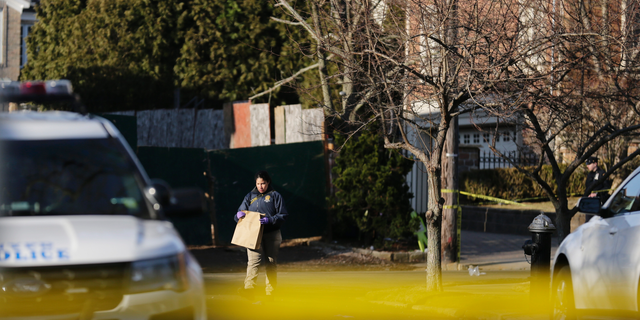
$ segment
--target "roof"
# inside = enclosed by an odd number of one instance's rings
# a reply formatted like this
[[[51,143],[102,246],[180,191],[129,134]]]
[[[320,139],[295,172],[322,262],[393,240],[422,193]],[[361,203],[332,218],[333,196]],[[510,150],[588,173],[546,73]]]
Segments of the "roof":
[[[19,12],[22,13],[23,9],[27,9],[31,7],[32,1],[26,0],[6,0],[6,4],[10,7]]]
[[[69,139],[86,139],[105,138],[110,136],[109,132],[103,123],[104,119],[96,117],[80,115],[76,113],[59,111],[44,112],[22,111],[23,112],[0,113],[0,140],[46,140]]]

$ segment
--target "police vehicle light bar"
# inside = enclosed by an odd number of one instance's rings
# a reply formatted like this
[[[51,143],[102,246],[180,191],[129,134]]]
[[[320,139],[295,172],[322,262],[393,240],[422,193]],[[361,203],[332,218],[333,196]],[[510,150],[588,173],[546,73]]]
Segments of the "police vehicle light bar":
[[[37,82],[25,82],[20,84],[20,93],[24,95],[27,94],[44,95],[46,94],[46,90],[44,84],[45,83]]]
[[[70,100],[75,99],[72,88],[71,82],[68,80],[50,80],[46,81],[0,81],[0,101],[3,102],[30,102],[28,101],[39,102]]]

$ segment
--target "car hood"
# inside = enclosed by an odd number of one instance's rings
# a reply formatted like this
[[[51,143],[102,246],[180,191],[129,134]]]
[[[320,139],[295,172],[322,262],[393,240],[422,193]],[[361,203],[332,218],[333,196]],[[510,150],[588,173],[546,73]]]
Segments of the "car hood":
[[[40,266],[123,262],[155,258],[175,254],[186,249],[183,243],[170,222],[151,220],[144,220],[129,216],[40,216],[36,217],[0,217],[0,267]]]

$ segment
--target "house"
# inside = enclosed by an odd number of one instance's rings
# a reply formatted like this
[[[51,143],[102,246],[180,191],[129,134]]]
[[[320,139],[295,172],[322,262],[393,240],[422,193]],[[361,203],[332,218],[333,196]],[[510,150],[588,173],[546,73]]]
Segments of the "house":
[[[5,0],[0,2],[0,79],[16,81],[19,78],[22,67],[27,63],[27,50],[26,39],[32,26],[36,20],[34,6],[39,1],[21,0]],[[8,111],[8,104],[0,104],[0,111]]]
[[[507,123],[503,122],[495,116],[491,116],[482,111],[471,113],[466,113],[459,116],[459,134],[458,167],[460,172],[476,169],[487,169],[499,167],[510,167],[509,163],[498,156],[490,149],[490,145],[494,143],[497,150],[515,160],[520,160],[526,156],[523,152],[524,146],[521,126],[517,120]],[[428,175],[422,162],[416,161],[411,172],[407,175],[407,182],[414,197],[412,201],[412,207],[419,212],[426,212],[428,203],[427,182]],[[428,119],[436,117],[437,110],[427,107],[414,105],[417,119]],[[409,131],[413,141],[420,139],[428,141],[426,134]],[[417,145],[422,144],[413,142]]]
[[[35,11],[33,7],[34,2],[26,0],[6,0],[0,2],[0,78],[15,81],[19,78],[21,68],[26,64],[27,60],[26,39],[32,26],[36,22]]]
[[[491,150],[490,145],[495,145],[495,149],[514,160],[518,161],[525,157],[521,125],[518,121],[510,122],[501,122],[497,117],[488,115],[484,112],[473,114],[462,114],[459,118],[459,152],[458,163],[460,171],[466,171],[474,169],[489,169],[497,167],[512,167],[509,163],[500,159],[500,157]]]
[[[538,62],[540,51],[537,46],[547,40],[542,36],[545,25],[530,17],[528,8],[536,8],[537,0],[515,2],[509,1],[490,1],[456,2],[456,10],[450,10],[449,3],[429,0],[412,0],[408,6],[404,36],[406,43],[402,62],[413,69],[409,76],[403,79],[404,117],[407,121],[405,131],[410,144],[429,156],[436,136],[442,136],[443,132],[437,130],[442,117],[446,117],[455,112],[452,107],[468,111],[458,116],[458,152],[445,151],[458,158],[459,171],[510,166],[508,162],[493,153],[493,148],[508,157],[519,159],[526,149],[522,132],[522,119],[509,108],[514,101],[520,102],[517,98],[517,92],[523,89],[514,83],[511,66],[518,62],[524,73],[541,66]],[[427,207],[427,173],[422,163],[416,163],[413,172],[406,178],[414,196],[413,207],[417,212],[425,212]],[[475,109],[479,105],[488,106],[481,109]],[[533,9],[533,16],[539,12]]]

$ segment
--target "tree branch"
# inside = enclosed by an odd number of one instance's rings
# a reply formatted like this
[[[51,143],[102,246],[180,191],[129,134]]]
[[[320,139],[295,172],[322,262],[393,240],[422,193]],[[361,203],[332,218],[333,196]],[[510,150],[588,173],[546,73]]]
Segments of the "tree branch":
[[[250,97],[249,96],[249,100],[252,100],[269,93],[275,90],[281,86],[294,80],[296,77],[305,72],[316,68],[321,64],[317,63],[310,66],[301,69],[291,76],[285,79],[279,81],[274,84],[274,86],[267,90]],[[330,55],[327,59],[327,60],[331,59],[334,55]]]
[[[306,20],[285,0],[278,0],[276,6],[281,6],[285,8],[298,22],[301,26],[303,26],[316,41],[320,42],[322,41],[319,35],[315,33],[312,27],[306,23]]]
[[[301,25],[303,24],[299,22],[295,22],[281,19],[274,17],[270,17],[270,19],[281,23],[292,25]]]

